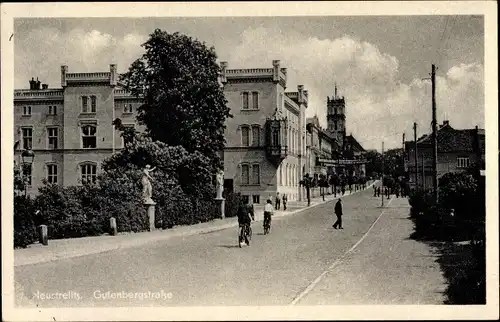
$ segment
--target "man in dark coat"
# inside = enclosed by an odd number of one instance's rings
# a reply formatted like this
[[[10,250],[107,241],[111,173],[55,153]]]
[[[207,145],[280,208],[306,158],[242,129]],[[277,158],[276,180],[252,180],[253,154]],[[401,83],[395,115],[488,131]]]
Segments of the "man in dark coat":
[[[341,229],[343,229],[342,224],[342,219],[343,211],[342,202],[340,198],[335,205],[335,212],[337,219],[338,220],[334,223],[333,228],[337,229],[337,227]]]

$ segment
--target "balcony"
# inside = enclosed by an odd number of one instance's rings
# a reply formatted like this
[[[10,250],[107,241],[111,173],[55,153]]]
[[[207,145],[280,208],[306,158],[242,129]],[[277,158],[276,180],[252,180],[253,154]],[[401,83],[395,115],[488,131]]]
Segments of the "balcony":
[[[288,139],[287,135],[288,121],[286,117],[283,117],[277,108],[272,117],[267,119],[265,126],[266,150],[267,158],[273,163],[277,166],[287,157],[288,153],[288,144],[287,146]]]

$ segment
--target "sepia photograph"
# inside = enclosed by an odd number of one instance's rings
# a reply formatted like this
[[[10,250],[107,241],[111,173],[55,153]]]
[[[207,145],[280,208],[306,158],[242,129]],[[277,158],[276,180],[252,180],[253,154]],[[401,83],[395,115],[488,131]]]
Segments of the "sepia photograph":
[[[464,2],[312,2],[172,3],[92,3],[2,4],[2,267],[5,320],[59,320],[158,319],[162,320],[237,319],[355,319],[498,318],[498,101],[496,3],[488,1]]]

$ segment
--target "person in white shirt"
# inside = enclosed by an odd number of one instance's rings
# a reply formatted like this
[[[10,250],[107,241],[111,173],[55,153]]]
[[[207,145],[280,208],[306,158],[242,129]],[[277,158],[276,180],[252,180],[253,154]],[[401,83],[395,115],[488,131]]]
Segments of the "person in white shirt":
[[[270,199],[268,199],[264,209],[264,223],[263,221],[264,230],[266,230],[266,227],[270,228],[271,222],[271,216],[272,216],[274,212],[274,208],[272,204],[272,200]]]

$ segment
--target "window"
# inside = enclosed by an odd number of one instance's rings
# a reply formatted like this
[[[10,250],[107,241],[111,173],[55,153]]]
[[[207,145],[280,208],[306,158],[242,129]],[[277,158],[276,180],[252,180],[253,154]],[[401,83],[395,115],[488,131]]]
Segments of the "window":
[[[26,185],[31,186],[32,184],[32,165],[30,165],[25,164],[22,168],[24,180],[25,180]]]
[[[31,106],[24,106],[23,109],[23,115],[26,116],[30,116],[32,113]]]
[[[260,127],[258,126],[253,126],[252,129],[252,146],[260,146]]]
[[[96,136],[96,127],[91,125],[86,125],[82,127],[82,138],[83,148],[86,149],[96,148],[97,137]]]
[[[259,109],[259,93],[257,92],[252,92],[252,99],[253,109]]]
[[[247,126],[243,126],[241,129],[242,135],[242,145],[244,146],[248,146],[250,145],[249,136],[249,128]]]
[[[124,129],[134,129],[135,127],[135,125],[133,124],[123,124]],[[128,140],[126,140],[124,136],[122,136],[122,145],[124,148],[127,142],[128,144]],[[121,134],[123,135],[123,133]]]
[[[334,121],[334,130],[337,130],[338,128],[337,121]]]
[[[82,111],[83,113],[87,113],[89,112],[88,109],[88,97],[84,96],[81,97],[82,101]]]
[[[337,108],[334,109],[334,113],[336,116],[337,112]]]
[[[252,165],[252,184],[260,184],[260,165],[256,164],[254,165]]]
[[[242,171],[241,176],[242,174],[242,184],[247,185],[249,184],[249,166],[247,165],[242,165],[241,167]]]
[[[278,129],[273,129],[272,134],[272,145],[275,146],[279,146],[280,144],[279,140]]]
[[[80,166],[82,183],[95,183],[97,178],[97,166],[94,164],[84,164]]]
[[[253,204],[259,204],[260,202],[260,195],[253,195],[252,198]]]
[[[52,115],[56,115],[57,113],[57,107],[55,106],[49,106],[49,113],[47,114]]]
[[[128,103],[124,104],[124,113],[131,113],[133,112],[133,108],[132,104],[126,104]]]
[[[58,147],[58,128],[48,128],[48,143],[49,149],[57,149]]]
[[[47,179],[49,183],[57,183],[57,165],[53,164],[49,164],[48,166],[47,164]]]
[[[96,96],[91,96],[91,111],[92,113],[96,113]]]
[[[249,109],[249,94],[248,92],[244,92],[243,95],[243,109]]]
[[[469,167],[469,158],[467,157],[458,157],[457,160],[457,167],[460,168],[465,168]]]
[[[32,137],[33,133],[33,129],[31,128],[23,128],[22,127],[23,149],[32,149],[32,143],[33,139]]]
[[[247,195],[242,195],[242,197],[241,195],[242,199],[245,203],[249,203],[249,196]]]

